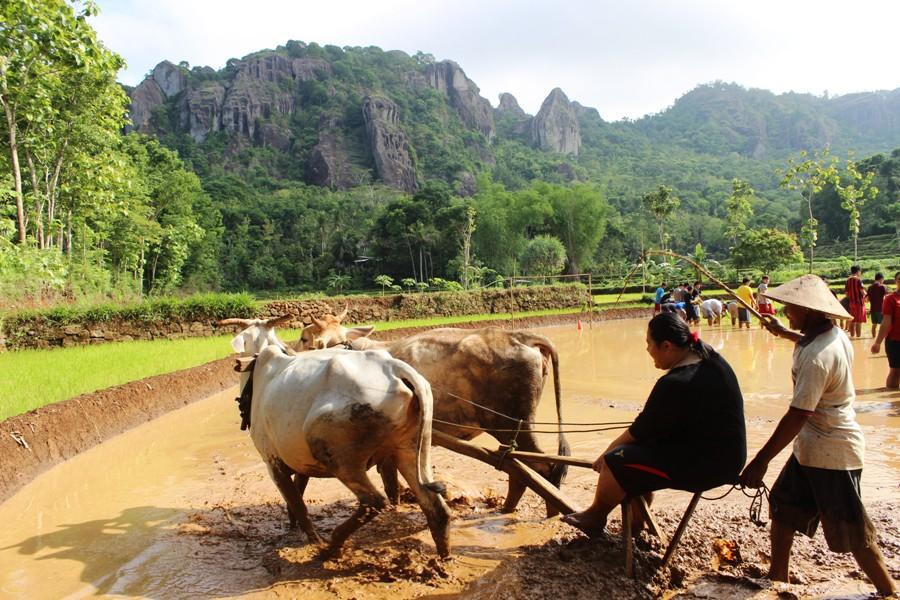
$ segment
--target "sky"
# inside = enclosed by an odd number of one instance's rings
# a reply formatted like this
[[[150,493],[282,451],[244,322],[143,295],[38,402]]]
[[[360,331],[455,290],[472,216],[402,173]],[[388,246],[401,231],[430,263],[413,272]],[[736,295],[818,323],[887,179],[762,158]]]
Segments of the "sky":
[[[136,86],[161,59],[221,69],[228,59],[284,44],[289,39],[341,46],[378,46],[385,50],[421,51],[457,62],[495,107],[500,93],[511,92],[526,111],[534,115],[552,88],[560,87],[570,99],[598,109],[604,119],[611,121],[661,112],[697,85],[719,80],[780,93],[791,91],[833,95],[900,88],[900,74],[895,61],[900,55],[900,2],[864,0],[645,0],[595,1],[425,0],[240,0],[97,0],[102,13],[92,20],[103,43],[124,57],[129,66],[120,75],[120,82]]]

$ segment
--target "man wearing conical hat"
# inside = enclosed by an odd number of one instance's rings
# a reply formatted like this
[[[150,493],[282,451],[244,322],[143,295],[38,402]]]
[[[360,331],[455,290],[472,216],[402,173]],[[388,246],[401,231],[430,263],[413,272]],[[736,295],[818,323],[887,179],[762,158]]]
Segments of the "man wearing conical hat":
[[[851,372],[853,349],[843,329],[835,326],[832,319],[849,319],[850,315],[829,290],[827,284],[817,275],[805,275],[766,292],[766,296],[783,304],[792,330],[785,328],[775,318],[765,320],[765,325],[774,335],[795,341],[792,367],[793,395],[790,407],[767,442],[743,471],[740,482],[749,487],[761,487],[770,461],[793,440],[793,452],[773,486],[770,496],[772,553],[769,579],[788,582],[790,553],[795,531],[812,536],[821,521],[827,544],[835,552],[850,552],[881,594],[890,595],[896,590],[876,543],[876,533],[860,499],[860,478],[863,466],[864,438],[853,408],[855,393]]]

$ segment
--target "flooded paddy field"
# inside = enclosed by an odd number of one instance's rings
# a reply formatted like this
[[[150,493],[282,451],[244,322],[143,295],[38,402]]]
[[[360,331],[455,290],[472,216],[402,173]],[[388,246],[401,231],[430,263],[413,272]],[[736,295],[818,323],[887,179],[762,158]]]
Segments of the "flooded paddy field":
[[[529,491],[513,515],[498,512],[506,489],[506,474],[439,448],[433,453],[436,477],[447,482],[454,516],[451,559],[438,560],[418,506],[409,502],[385,512],[351,538],[341,558],[322,562],[301,533],[289,533],[283,504],[246,432],[240,432],[234,389],[175,411],[106,442],[44,473],[0,506],[0,598],[210,598],[233,597],[270,598],[630,598],[659,597],[700,598],[866,598],[873,590],[849,558],[829,553],[820,532],[814,540],[797,539],[793,567],[796,583],[773,585],[758,578],[768,565],[768,531],[752,525],[747,518],[750,500],[736,491],[721,501],[701,501],[669,573],[653,575],[661,553],[658,541],[645,535],[637,544],[637,579],[624,578],[616,512],[607,538],[590,542],[556,519],[544,519],[544,504]],[[579,333],[574,326],[541,329],[559,349],[565,422],[625,422],[636,415],[659,375],[645,351],[645,320],[603,321]],[[854,342],[858,417],[867,438],[867,461],[862,480],[863,497],[881,535],[882,547],[894,578],[900,577],[900,392],[881,389],[887,369],[885,355],[871,356],[866,339]],[[702,337],[730,361],[744,390],[750,457],[759,449],[789,404],[792,344],[757,329],[736,331],[728,327],[702,329]],[[336,480],[312,480],[305,494],[314,524],[326,535],[356,507],[352,495]],[[690,496],[685,492],[661,492],[654,509],[665,531],[671,532]],[[568,435],[574,456],[594,459],[619,432],[611,431]],[[562,492],[580,506],[587,505],[594,491],[594,473],[572,467]],[[736,543],[740,556],[730,561],[714,550],[715,538]],[[538,420],[555,421],[551,385],[547,385]],[[788,452],[771,464],[767,480],[771,486]],[[555,450],[555,435],[541,435],[542,448]]]

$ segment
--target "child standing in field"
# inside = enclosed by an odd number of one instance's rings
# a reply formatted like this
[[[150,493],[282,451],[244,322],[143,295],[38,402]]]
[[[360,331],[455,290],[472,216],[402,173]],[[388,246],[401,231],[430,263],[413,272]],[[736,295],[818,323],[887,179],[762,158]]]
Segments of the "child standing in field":
[[[872,338],[876,336],[878,325],[882,324],[883,316],[883,302],[887,289],[884,284],[884,278],[883,273],[876,273],[874,282],[866,289],[866,296],[870,304],[870,316],[872,328]]]
[[[742,284],[736,291],[736,295],[749,306],[757,309],[757,304],[755,300],[752,288],[750,287],[751,281],[749,277],[743,277]],[[738,306],[738,325],[739,329],[746,324],[746,329],[750,328],[750,311],[742,305]]]

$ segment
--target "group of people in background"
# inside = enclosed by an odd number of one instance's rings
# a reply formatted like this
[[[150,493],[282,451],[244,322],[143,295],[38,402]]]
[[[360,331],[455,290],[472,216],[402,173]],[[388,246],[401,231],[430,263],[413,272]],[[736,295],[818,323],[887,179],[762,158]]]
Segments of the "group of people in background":
[[[845,330],[848,336],[860,338],[867,318],[871,321],[871,336],[875,339],[870,349],[873,354],[878,354],[883,343],[890,367],[886,385],[890,388],[900,388],[900,272],[896,273],[894,280],[895,289],[893,293],[886,287],[883,273],[876,273],[874,280],[867,288],[863,282],[861,267],[854,265],[844,287],[844,298],[840,301],[843,307],[852,318],[846,321]],[[664,281],[656,291],[654,301],[654,313],[675,313],[690,325],[699,324],[702,316],[710,326],[720,324],[725,312],[729,314],[732,326],[751,328],[751,313],[748,308],[734,300],[724,303],[716,298],[702,298],[703,283],[698,280],[691,284],[684,282],[670,290]],[[735,293],[744,303],[763,315],[775,315],[775,308],[768,295],[769,276],[763,276],[754,291],[750,277],[745,277]]]

